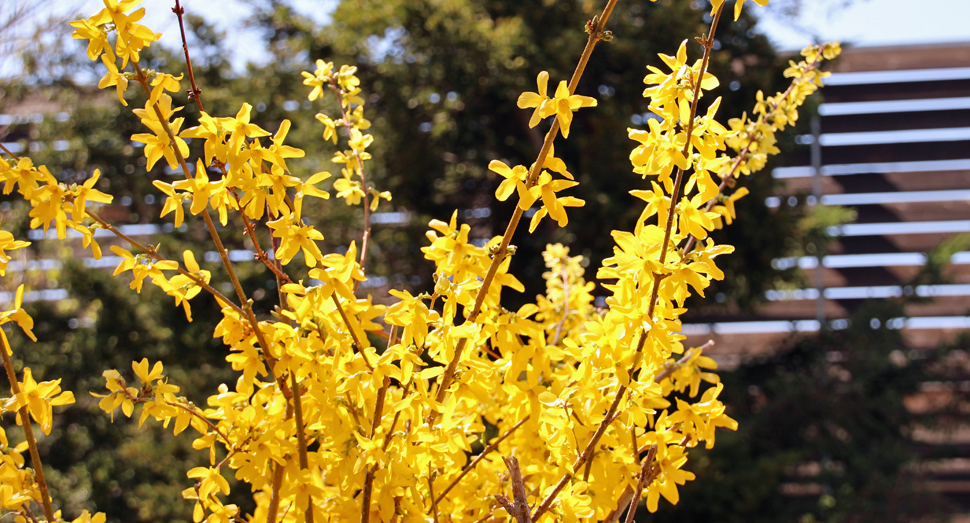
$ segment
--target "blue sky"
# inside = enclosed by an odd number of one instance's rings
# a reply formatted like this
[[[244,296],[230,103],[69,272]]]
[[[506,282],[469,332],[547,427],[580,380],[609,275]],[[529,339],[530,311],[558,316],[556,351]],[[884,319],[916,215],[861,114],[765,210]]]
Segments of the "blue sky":
[[[804,10],[801,17],[795,21],[798,27],[776,15],[787,4],[791,4],[793,0],[772,0],[767,8],[754,7],[763,16],[758,28],[767,34],[781,49],[792,49],[804,47],[816,38],[823,40],[836,40],[857,45],[902,45],[922,43],[956,42],[970,42],[970,0],[853,0],[846,9],[839,6],[845,0],[803,0]]]
[[[758,28],[767,34],[778,47],[784,50],[800,48],[816,40],[837,40],[858,45],[895,45],[963,41],[970,41],[970,0],[848,0],[850,7],[841,7],[847,0],[772,0],[768,7],[761,7],[752,2],[746,4],[744,9],[753,9],[762,18]],[[181,0],[187,10],[203,15],[225,29],[239,26],[252,11],[240,0]],[[177,26],[170,10],[174,0],[145,0],[142,4],[149,13],[143,22],[156,31],[164,32],[163,45],[179,47]],[[241,67],[247,60],[258,61],[265,60],[266,55],[260,48],[247,45],[251,40],[244,32],[228,31],[229,47],[237,50],[236,65]],[[78,16],[92,14],[103,5],[101,0],[56,1],[53,8],[62,13],[74,13]],[[325,22],[331,7],[337,0],[293,0],[297,9]],[[796,2],[804,5],[801,16],[793,21],[779,14]],[[6,62],[0,69],[6,69],[11,65]]]

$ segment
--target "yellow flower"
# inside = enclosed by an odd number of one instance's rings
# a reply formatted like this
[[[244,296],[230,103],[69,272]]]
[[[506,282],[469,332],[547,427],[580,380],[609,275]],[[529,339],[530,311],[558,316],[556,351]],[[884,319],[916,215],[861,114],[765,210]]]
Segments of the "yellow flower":
[[[596,107],[597,101],[590,97],[570,94],[569,88],[565,80],[562,80],[557,88],[554,99],[552,103],[555,109],[555,113],[560,125],[563,138],[568,138],[572,117],[572,113],[582,107]]]
[[[13,259],[5,252],[8,250],[13,250],[23,248],[31,244],[30,242],[15,240],[14,236],[9,232],[0,230],[0,276],[4,276],[8,263]]]
[[[94,238],[95,232],[100,229],[99,223],[90,228],[89,227],[72,222],[71,227],[76,231],[82,235],[82,244],[83,248],[91,248],[93,256],[96,260],[100,260],[102,256],[102,252],[99,244]]]
[[[15,295],[14,309],[8,311],[0,312],[0,325],[13,321],[17,323],[21,328],[33,341],[37,341],[35,336],[32,331],[33,325],[33,319],[22,307],[23,298],[25,286],[20,284]]]
[[[107,37],[107,32],[102,26],[96,25],[87,20],[78,20],[69,23],[75,30],[72,34],[73,39],[88,39],[87,55],[91,61],[97,60],[104,52],[113,64],[115,58]]]
[[[86,216],[86,204],[88,200],[99,203],[108,204],[113,201],[113,196],[104,193],[94,188],[101,174],[99,169],[95,169],[92,177],[87,180],[79,187],[72,187],[71,193],[74,199],[74,203],[72,211],[72,219],[80,223]]]
[[[120,101],[124,107],[128,105],[124,97],[124,93],[128,84],[128,80],[123,73],[120,73],[115,63],[114,57],[104,53],[101,58],[108,70],[97,85],[100,90],[110,86],[116,86],[117,94]]]
[[[106,519],[106,514],[101,512],[96,513],[92,516],[88,510],[83,510],[81,515],[70,523],[105,523]]]
[[[401,341],[405,347],[409,347],[413,344],[422,347],[429,332],[429,323],[437,313],[429,309],[422,296],[413,296],[406,290],[400,291],[392,289],[388,292],[401,301],[388,308],[385,317],[385,322],[405,328]],[[402,381],[406,383],[410,377],[410,369],[404,370]]]
[[[89,18],[88,22],[94,26],[101,27],[110,22],[114,25],[113,29],[118,35],[116,46],[117,55],[123,59],[123,66],[127,65],[129,59],[138,61],[141,50],[160,38],[162,34],[155,34],[146,27],[136,23],[145,15],[144,7],[129,13],[125,13],[133,8],[142,0],[104,0],[105,8],[95,15]],[[89,48],[89,57],[91,53]]]
[[[246,138],[252,138],[270,136],[270,133],[256,125],[250,123],[252,106],[247,103],[243,103],[235,118],[220,118],[219,120],[222,127],[230,132],[230,136],[228,141],[231,149],[238,150],[244,142]]]
[[[739,19],[745,0],[736,0],[734,11],[734,18],[736,22]],[[712,0],[712,8],[711,15],[714,15],[724,2],[724,0]],[[769,0],[755,0],[756,3],[761,6],[765,6],[769,4]]]
[[[183,305],[188,322],[192,321],[190,302],[188,301],[200,293],[201,288],[196,281],[182,274],[177,274],[168,281],[168,287],[164,289],[168,295],[175,297],[175,306]],[[183,257],[185,267],[188,272],[205,283],[209,283],[211,275],[209,271],[201,270],[195,259],[194,254],[188,250],[184,250]],[[148,383],[152,379],[143,379],[143,382]],[[138,369],[134,369],[141,379],[142,375],[138,373]],[[147,360],[145,360],[145,365],[147,370]],[[152,375],[156,374],[153,369]],[[159,362],[156,366],[161,365]]]
[[[111,418],[113,423],[113,411],[120,405],[123,412],[126,417],[130,417],[134,408],[134,403],[131,398],[137,398],[139,390],[132,387],[125,388],[125,381],[117,370],[112,369],[103,372],[109,394],[104,395],[91,392],[92,397],[102,398],[98,405],[100,409],[111,414]]]
[[[557,197],[556,193],[565,189],[578,185],[578,182],[559,179],[554,181],[548,172],[543,171],[540,175],[535,186],[528,190],[534,201],[540,197],[544,205],[533,215],[530,225],[530,232],[534,231],[541,219],[547,214],[555,220],[562,228],[569,222],[565,211],[565,207],[582,207],[585,202],[580,199],[572,197]]]
[[[143,286],[144,278],[151,276],[153,281],[157,284],[165,285],[166,279],[161,270],[178,270],[178,263],[172,260],[156,261],[146,255],[141,255],[135,256],[129,251],[118,246],[111,246],[110,250],[123,258],[121,262],[115,270],[113,275],[117,275],[129,270],[132,271],[134,278],[130,284],[130,288],[140,293]]]
[[[145,109],[134,109],[134,113],[141,118],[141,122],[155,134],[141,133],[132,135],[131,139],[145,144],[145,155],[148,161],[147,167],[150,171],[157,161],[164,157],[171,169],[177,169],[179,165],[172,142],[160,121],[150,101],[146,101]],[[187,157],[189,153],[188,147],[184,140],[177,135],[185,118],[177,118],[169,123],[171,130],[176,136],[174,142],[183,159]],[[182,107],[171,108],[172,98],[166,94],[161,94],[158,99],[157,106],[162,114],[162,118],[169,119],[176,112]]]
[[[35,168],[30,158],[24,157],[18,160],[16,166],[11,167],[7,162],[0,158],[0,175],[5,182],[3,194],[11,194],[15,185],[17,186],[19,192],[25,199],[29,200],[33,197],[33,192],[38,189],[40,182],[56,181],[45,166]]]
[[[377,190],[372,188],[370,191],[372,198],[370,204],[370,211],[375,213],[379,205],[380,200],[383,199],[387,200],[388,202],[392,201],[392,194],[388,191],[382,191],[378,192]]]
[[[518,99],[517,104],[519,108],[536,108],[529,122],[530,128],[535,127],[540,120],[555,114],[560,125],[563,137],[568,138],[569,131],[572,118],[572,113],[582,107],[594,107],[597,103],[594,98],[571,94],[567,84],[564,80],[559,83],[553,99],[549,99],[547,95],[548,72],[542,70],[537,78],[538,93],[528,92],[522,93]]]
[[[334,64],[331,62],[325,62],[322,60],[317,60],[315,74],[311,74],[305,71],[301,73],[304,78],[303,85],[313,86],[313,88],[308,96],[308,101],[314,101],[323,94],[324,84],[328,83],[332,80],[333,74],[333,68]]]
[[[316,266],[317,261],[324,257],[315,242],[324,240],[324,236],[312,226],[303,224],[294,214],[287,214],[274,221],[266,223],[273,231],[273,236],[282,239],[276,252],[276,256],[284,266],[302,249],[304,260],[308,267]]]
[[[543,119],[556,113],[555,108],[551,103],[547,95],[547,87],[549,76],[548,71],[541,71],[537,77],[538,93],[529,92],[525,92],[520,95],[517,101],[517,106],[522,109],[535,107],[535,109],[529,123],[530,128],[534,127]]]
[[[149,372],[149,362],[147,358],[143,358],[140,362],[132,362],[132,368],[135,374],[141,381],[145,385],[151,385],[152,382],[162,377],[164,369],[162,362],[156,362]]]
[[[311,176],[307,181],[298,183],[295,187],[295,195],[293,201],[295,215],[299,218],[302,214],[302,206],[304,197],[309,196],[324,199],[329,199],[331,195],[327,192],[316,188],[315,184],[319,183],[324,180],[333,176],[328,172],[318,172]]]
[[[323,138],[325,140],[331,140],[335,145],[337,141],[336,123],[331,118],[319,112],[315,117],[320,123],[324,125]]]
[[[488,166],[490,170],[497,173],[505,178],[499,185],[495,193],[497,199],[501,201],[506,201],[513,191],[518,191],[520,199],[519,206],[528,209],[536,199],[530,196],[527,188],[524,183],[528,176],[528,171],[523,165],[518,165],[513,168],[498,160],[492,160]]]
[[[30,223],[31,228],[35,229],[42,226],[45,233],[53,220],[59,240],[65,238],[68,219],[65,210],[64,200],[70,193],[64,185],[58,183],[52,177],[47,180],[47,185],[42,186],[31,193],[31,204],[34,208],[28,213],[32,219]]]
[[[183,195],[176,192],[173,186],[160,180],[156,180],[152,182],[154,186],[164,193],[167,197],[165,204],[159,217],[163,217],[174,211],[175,213],[175,222],[174,224],[176,228],[181,227],[184,219]]]
[[[52,407],[56,406],[73,404],[75,400],[73,393],[69,391],[61,392],[60,379],[38,383],[34,379],[30,368],[26,366],[23,370],[23,381],[20,385],[20,392],[7,400],[4,404],[4,409],[9,412],[16,411],[25,406],[31,416],[40,426],[44,434],[50,434],[53,419]],[[26,421],[17,416],[18,425]]]
[[[339,198],[344,198],[347,205],[358,205],[365,194],[361,186],[360,182],[349,179],[348,172],[344,169],[344,177],[336,180],[333,185],[334,189],[338,191],[336,195]]]
[[[356,66],[342,65],[337,75],[337,81],[343,91],[348,92],[353,92],[359,86],[360,80],[355,75],[357,68]]]

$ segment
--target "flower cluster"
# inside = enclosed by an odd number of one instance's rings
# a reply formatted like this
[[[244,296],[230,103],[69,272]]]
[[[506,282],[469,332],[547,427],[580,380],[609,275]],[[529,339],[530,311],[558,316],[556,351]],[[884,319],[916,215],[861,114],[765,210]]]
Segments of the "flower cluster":
[[[223,263],[236,296],[218,293],[190,250],[177,262],[123,235],[94,212],[93,205],[112,201],[96,189],[98,171],[82,186],[66,186],[25,157],[0,163],[5,194],[16,188],[31,205],[32,228],[76,229],[99,257],[88,220],[128,241],[132,248],[111,247],[122,260],[114,274],[131,274],[131,288],[139,291],[146,280],[173,297],[191,321],[190,300],[204,290],[216,297],[223,315],[213,334],[228,347],[227,363],[240,374],[234,384],[222,384],[201,409],[178,395],[179,388],[167,381],[162,364],[132,363],[139,387],[129,386],[119,370],[105,370],[106,393],[97,395],[103,410],[173,425],[174,432],[195,431],[194,448],[209,454],[209,466],[190,469],[184,497],[193,502],[195,522],[266,521],[482,521],[516,511],[502,493],[512,491],[533,522],[607,520],[644,498],[651,512],[662,497],[677,504],[679,486],[694,476],[684,469],[692,446],[714,444],[716,427],[737,428],[718,398],[722,388],[704,349],[684,347],[680,321],[685,299],[723,276],[714,259],[734,249],[711,241],[709,232],[734,220],[733,202],[745,192],[723,193],[731,180],[763,166],[763,155],[774,152],[774,133],[797,119],[796,107],[820,84],[819,62],[838,53],[837,46],[814,47],[785,74],[795,79],[791,89],[767,100],[759,94],[755,120],[738,119],[727,128],[715,121],[720,99],[700,111],[702,95],[719,84],[707,69],[714,36],[704,39],[705,57],[689,63],[686,41],[674,56],[660,55],[670,72],[650,66],[645,94],[659,119],[628,135],[639,144],[630,155],[634,172],[650,179],[650,187],[632,193],[646,203],[633,231],[613,231],[614,253],[595,274],[609,295],[602,310],[593,306],[594,283],[585,280],[585,260],[560,244],[546,247],[546,294],[512,312],[501,305],[503,288],[525,288],[508,270],[516,249],[509,243],[522,216],[534,206],[530,233],[546,215],[565,227],[567,207],[583,206],[583,200],[558,194],[578,184],[562,160],[555,157],[554,140],[569,135],[575,111],[596,105],[596,100],[575,93],[582,69],[548,96],[548,72],[538,74],[538,92],[521,95],[518,107],[533,110],[529,126],[550,125],[539,156],[529,167],[493,160],[488,167],[504,179],[495,192],[498,200],[519,196],[507,233],[476,246],[467,224],[432,220],[422,252],[435,266],[433,293],[390,292],[398,301],[387,308],[356,292],[365,277],[370,212],[391,195],[368,184],[366,166],[372,141],[356,68],[317,60],[316,71],[303,73],[311,102],[333,93],[341,111],[338,118],[318,113],[324,139],[337,144],[346,129],[346,144],[331,160],[342,167],[332,189],[349,205],[363,205],[364,223],[360,245],[353,241],[341,254],[320,251],[323,233],[302,217],[304,197],[329,198],[317,185],[332,175],[323,171],[304,180],[291,174],[286,163],[305,154],[285,143],[291,124],[285,120],[273,135],[252,122],[252,107],[245,103],[233,117],[208,115],[197,98],[199,125],[187,129],[171,94],[181,91],[181,77],[141,69],[137,52],[159,36],[137,24],[143,10],[128,13],[138,1],[105,0],[107,8],[94,17],[73,23],[76,37],[89,40],[88,57],[103,60],[109,70],[100,87],[116,87],[122,105],[129,80],[140,85],[148,101],[135,111],[148,131],[131,136],[143,144],[149,170],[162,159],[185,180],[153,183],[167,197],[162,212],[180,226],[188,214],[202,217]],[[280,289],[280,305],[273,316],[257,317],[234,271],[210,212],[224,225],[237,220]],[[0,496],[4,509],[20,514],[29,501],[44,501],[48,520],[58,519],[20,457],[23,448],[8,449],[1,431]],[[28,413],[49,432],[52,406],[74,401],[52,381],[37,384],[27,369],[4,408]],[[230,475],[250,485],[256,508],[251,515],[226,502]],[[29,334],[32,323],[19,306],[0,321],[17,321]],[[311,281],[295,280],[288,265],[301,256]],[[0,234],[0,275],[8,259],[3,250],[25,246]],[[596,18],[585,55],[606,35]],[[203,142],[201,158],[190,161],[189,138]],[[83,521],[103,521],[105,516],[85,514]],[[714,27],[724,8],[715,2]]]

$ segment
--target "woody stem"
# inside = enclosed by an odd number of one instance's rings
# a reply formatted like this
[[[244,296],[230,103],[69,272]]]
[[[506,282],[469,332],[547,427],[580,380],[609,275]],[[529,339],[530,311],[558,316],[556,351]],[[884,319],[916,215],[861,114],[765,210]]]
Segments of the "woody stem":
[[[54,521],[54,513],[46,480],[35,437],[32,428],[27,406],[25,405],[17,411],[19,416],[28,445],[31,458],[31,463],[35,471],[34,475],[40,490],[44,512],[49,521]],[[22,394],[13,366],[10,356],[12,352],[5,334],[0,331],[0,340],[2,344],[0,352],[13,397]]]

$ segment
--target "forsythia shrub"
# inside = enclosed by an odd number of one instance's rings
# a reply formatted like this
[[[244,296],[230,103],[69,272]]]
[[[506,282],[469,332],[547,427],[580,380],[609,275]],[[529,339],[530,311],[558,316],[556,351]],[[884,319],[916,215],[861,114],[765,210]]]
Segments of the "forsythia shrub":
[[[685,469],[690,447],[714,444],[716,427],[737,428],[717,396],[723,389],[703,348],[684,348],[679,319],[686,298],[723,276],[714,260],[734,248],[715,244],[708,234],[735,219],[734,202],[748,192],[735,181],[762,168],[775,149],[775,133],[796,120],[801,102],[821,85],[820,63],[839,54],[838,43],[809,47],[785,73],[792,87],[770,98],[759,93],[753,112],[724,126],[715,120],[720,99],[701,109],[702,94],[719,83],[706,69],[725,3],[714,0],[710,32],[701,39],[703,57],[689,59],[686,40],[673,56],[659,55],[667,69],[648,66],[645,94],[655,115],[646,129],[630,129],[633,171],[651,182],[632,194],[646,203],[634,231],[612,231],[616,247],[595,276],[612,295],[597,310],[579,258],[559,244],[545,250],[547,294],[513,312],[501,307],[502,288],[523,289],[508,269],[515,250],[510,243],[522,217],[532,208],[530,232],[546,217],[566,226],[569,209],[585,202],[561,193],[578,184],[554,152],[553,140],[569,135],[573,113],[597,101],[574,93],[596,43],[613,39],[605,27],[616,0],[586,25],[589,38],[573,77],[550,90],[548,72],[538,74],[536,91],[521,94],[518,107],[532,110],[531,127],[553,117],[538,157],[530,166],[490,162],[489,168],[504,178],[495,195],[501,201],[517,195],[518,204],[505,232],[480,247],[469,242],[469,225],[432,220],[423,252],[436,266],[432,295],[391,290],[399,301],[387,308],[357,294],[364,279],[371,213],[392,196],[366,181],[370,127],[355,67],[317,60],[315,72],[303,72],[311,101],[335,95],[340,114],[318,114],[323,139],[346,145],[332,160],[342,168],[332,188],[347,205],[364,207],[363,236],[342,254],[320,252],[323,232],[301,217],[306,197],[330,198],[318,185],[332,174],[323,171],[304,180],[289,174],[286,163],[305,154],[285,144],[290,124],[284,120],[274,134],[250,122],[251,106],[245,103],[233,117],[207,114],[189,68],[189,98],[199,110],[198,126],[188,128],[171,95],[186,88],[183,77],[141,68],[138,53],[161,36],[138,23],[144,13],[135,0],[105,0],[105,8],[90,18],[73,22],[74,38],[88,40],[87,55],[108,68],[98,87],[115,87],[122,106],[130,83],[146,92],[145,107],[134,109],[146,129],[130,138],[143,144],[149,170],[160,161],[185,175],[183,181],[153,183],[167,198],[162,213],[180,226],[187,212],[203,219],[231,281],[234,297],[218,293],[190,250],[176,258],[124,235],[95,211],[113,198],[97,190],[98,170],[81,186],[60,184],[44,167],[6,151],[0,162],[5,195],[16,191],[31,204],[31,228],[78,231],[96,259],[102,254],[93,232],[106,228],[131,246],[110,248],[122,260],[114,274],[131,273],[131,288],[139,292],[146,281],[168,293],[191,321],[191,299],[205,290],[217,299],[224,316],[213,334],[228,346],[227,362],[240,374],[235,384],[222,384],[202,408],[180,396],[159,362],[134,361],[132,371],[106,370],[101,409],[160,422],[178,432],[194,431],[194,447],[209,454],[210,466],[190,469],[183,496],[194,503],[194,521],[489,521],[616,521],[625,509],[630,522],[641,497],[654,512],[661,496],[677,504],[678,486],[695,477]],[[5,333],[2,354],[12,394],[1,406],[22,424],[27,443],[10,448],[1,428],[0,507],[19,521],[61,521],[51,504],[29,418],[49,434],[53,407],[75,401],[55,380],[38,383],[27,367],[17,379]],[[277,279],[280,303],[272,317],[256,317],[220,238],[213,219],[242,224],[257,258]],[[250,515],[222,501],[229,491],[228,474],[250,485],[257,509]],[[0,323],[16,322],[31,337],[32,320],[21,307],[22,285],[13,310],[0,314]],[[28,244],[0,231],[0,275],[10,259],[6,252]],[[188,137],[205,142],[202,158],[189,159]],[[74,521],[105,521],[105,515],[85,513]],[[24,450],[30,450],[32,469],[25,468]],[[375,347],[367,334],[387,340]],[[735,2],[736,19],[744,2]]]

